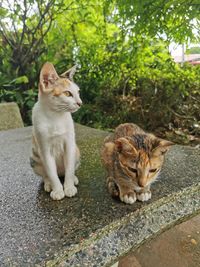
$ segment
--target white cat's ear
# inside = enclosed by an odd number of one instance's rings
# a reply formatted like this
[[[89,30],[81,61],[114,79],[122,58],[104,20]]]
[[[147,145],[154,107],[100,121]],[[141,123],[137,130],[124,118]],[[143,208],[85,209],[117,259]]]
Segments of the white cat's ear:
[[[152,155],[155,156],[159,156],[164,154],[169,150],[172,145],[176,145],[172,142],[167,140],[162,139],[158,139],[157,145],[152,151]]]
[[[138,153],[134,146],[131,144],[130,143],[126,138],[120,137],[122,138],[118,138],[115,142],[116,147],[118,152],[119,152],[127,156],[130,156],[135,157],[139,154]]]
[[[40,90],[42,90],[44,92],[51,91],[50,85],[53,85],[55,82],[59,77],[52,63],[46,62],[43,66],[40,73],[39,86]]]
[[[76,71],[77,66],[75,64],[74,66],[65,72],[60,75],[60,77],[63,77],[68,79],[72,81],[73,81],[73,77]]]

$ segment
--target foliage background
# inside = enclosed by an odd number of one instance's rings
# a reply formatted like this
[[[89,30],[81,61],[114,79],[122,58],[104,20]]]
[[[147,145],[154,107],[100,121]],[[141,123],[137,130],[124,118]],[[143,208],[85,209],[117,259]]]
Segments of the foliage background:
[[[56,69],[61,73],[74,64],[78,64],[78,71],[75,79],[81,90],[81,96],[84,102],[83,106],[74,116],[75,121],[97,128],[110,129],[123,122],[133,122],[137,123],[147,130],[153,131],[160,136],[169,138],[181,143],[198,143],[200,134],[200,67],[187,64],[182,66],[174,63],[168,49],[170,42],[174,41],[178,43],[199,42],[200,3],[194,0],[189,1],[171,0],[167,1],[161,0],[133,0],[120,1],[116,0],[109,1],[103,0],[85,0],[71,1],[39,0],[35,1],[29,0],[10,2],[3,0],[0,10],[0,27],[1,33],[0,40],[1,44],[0,53],[0,101],[16,101],[19,105],[24,121],[28,126],[31,122],[31,110],[37,99],[37,84],[40,68],[45,61],[49,61],[55,64]]]

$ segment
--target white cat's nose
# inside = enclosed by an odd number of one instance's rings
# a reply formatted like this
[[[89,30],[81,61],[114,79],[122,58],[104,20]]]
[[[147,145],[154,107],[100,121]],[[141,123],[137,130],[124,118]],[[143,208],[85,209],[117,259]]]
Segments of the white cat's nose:
[[[82,102],[77,102],[77,106],[78,104],[79,108],[82,104]]]

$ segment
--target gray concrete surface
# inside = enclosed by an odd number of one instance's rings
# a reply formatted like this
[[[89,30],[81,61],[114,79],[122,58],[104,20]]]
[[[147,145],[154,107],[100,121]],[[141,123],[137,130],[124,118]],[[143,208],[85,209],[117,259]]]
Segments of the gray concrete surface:
[[[4,130],[18,128],[24,127],[23,123],[19,109],[18,105],[16,103],[12,102],[13,103],[0,103],[0,130]]]
[[[121,256],[139,245],[147,239],[159,233],[200,210],[200,149],[176,146],[168,153],[165,165],[159,181],[152,186],[153,195],[152,199],[146,203],[137,202],[133,205],[127,205],[113,199],[108,194],[105,185],[105,172],[100,163],[99,152],[102,141],[106,134],[105,132],[81,126],[77,126],[77,138],[82,157],[82,164],[77,174],[80,180],[77,196],[71,199],[66,198],[58,202],[50,199],[49,194],[44,192],[41,183],[41,179],[35,175],[29,165],[29,156],[31,137],[31,128],[18,129],[0,132],[0,212],[1,216],[0,225],[0,266],[51,266],[88,267],[110,266]]]

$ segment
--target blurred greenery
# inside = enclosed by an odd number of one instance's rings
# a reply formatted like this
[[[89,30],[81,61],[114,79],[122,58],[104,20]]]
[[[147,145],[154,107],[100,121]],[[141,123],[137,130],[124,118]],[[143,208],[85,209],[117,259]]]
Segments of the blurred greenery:
[[[34,1],[30,0],[21,1],[17,0],[8,5],[8,1],[3,0],[0,10],[0,29],[1,33],[0,62],[0,101],[15,101],[19,104],[24,121],[27,125],[31,124],[31,110],[37,99],[38,76],[42,64],[46,61],[52,62],[60,74],[75,64],[79,65],[75,79],[81,90],[81,94],[84,104],[80,110],[74,114],[75,121],[97,128],[110,129],[123,122],[134,122],[149,130],[156,132],[161,136],[169,136],[171,131],[183,134],[188,141],[200,138],[200,67],[187,64],[180,66],[173,61],[168,49],[170,42],[185,43],[189,42],[198,43],[199,37],[200,5],[198,1],[162,0],[128,0],[124,1],[114,0],[109,1],[103,0],[63,0],[59,1],[53,0]]]
[[[194,47],[192,47],[187,49],[186,52],[188,54],[200,54],[200,47],[198,46]]]

